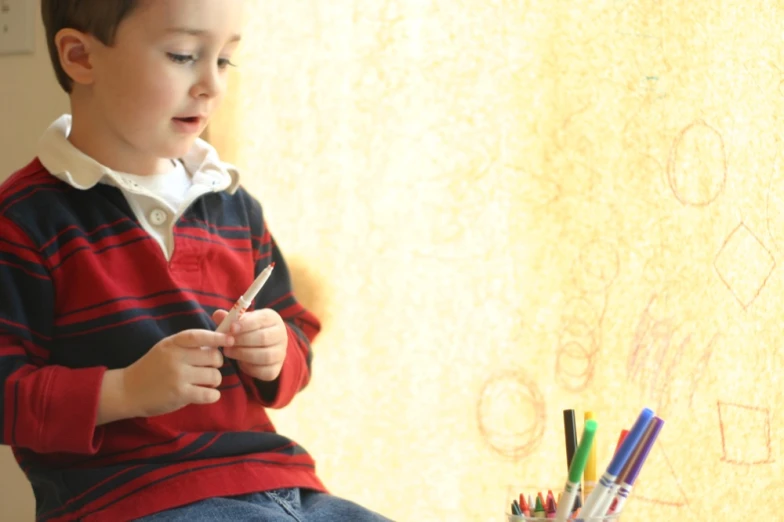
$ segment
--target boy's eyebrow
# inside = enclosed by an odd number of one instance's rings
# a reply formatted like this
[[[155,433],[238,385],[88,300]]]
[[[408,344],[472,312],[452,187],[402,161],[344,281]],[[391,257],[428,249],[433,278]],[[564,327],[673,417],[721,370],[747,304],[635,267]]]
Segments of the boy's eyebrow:
[[[181,27],[173,27],[166,30],[167,33],[182,33],[194,36],[203,36],[209,34],[209,31],[200,29]],[[235,34],[230,38],[229,42],[237,42],[241,40],[241,36],[239,34]]]

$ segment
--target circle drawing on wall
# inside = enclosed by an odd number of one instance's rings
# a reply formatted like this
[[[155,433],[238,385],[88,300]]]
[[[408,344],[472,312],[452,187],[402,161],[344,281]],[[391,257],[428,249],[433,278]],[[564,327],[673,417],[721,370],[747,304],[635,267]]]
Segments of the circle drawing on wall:
[[[595,343],[586,344],[575,340],[570,340],[559,345],[557,352],[555,374],[557,383],[566,390],[577,392],[584,390],[593,379],[598,349]]]
[[[617,245],[609,239],[597,238],[582,245],[572,271],[573,282],[576,287],[586,292],[603,292],[612,285],[620,273],[620,258]]]
[[[556,350],[555,379],[558,385],[567,390],[574,392],[582,391],[589,385],[593,377],[602,334],[601,326],[607,303],[607,294],[594,294],[590,300],[588,295],[574,298],[566,303],[562,317],[561,332]]]
[[[723,138],[717,130],[702,121],[698,121],[688,126],[679,133],[672,146],[667,167],[667,175],[669,186],[680,203],[687,206],[706,206],[714,202],[724,190],[727,178],[727,161]]]
[[[523,458],[530,455],[543,438],[545,425],[545,403],[538,386],[521,372],[505,372],[489,378],[482,387],[477,407],[478,425],[484,441],[495,451],[504,456],[514,458]]]

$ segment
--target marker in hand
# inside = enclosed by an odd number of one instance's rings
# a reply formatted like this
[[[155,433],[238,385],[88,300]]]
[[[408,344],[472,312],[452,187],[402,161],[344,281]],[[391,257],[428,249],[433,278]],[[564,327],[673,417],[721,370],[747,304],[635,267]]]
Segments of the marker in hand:
[[[232,324],[238,320],[247,309],[260,291],[269,278],[276,263],[273,262],[262,271],[253,282],[248,289],[237,301],[227,315],[216,329],[217,333],[228,333]]]

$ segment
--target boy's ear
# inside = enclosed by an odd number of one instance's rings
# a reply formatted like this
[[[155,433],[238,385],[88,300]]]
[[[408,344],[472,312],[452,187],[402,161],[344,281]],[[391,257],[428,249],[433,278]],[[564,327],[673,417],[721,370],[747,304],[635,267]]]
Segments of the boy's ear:
[[[76,84],[89,85],[94,81],[93,68],[91,61],[91,47],[94,41],[89,35],[68,27],[59,31],[55,36],[55,41],[59,56],[61,66],[66,73]]]

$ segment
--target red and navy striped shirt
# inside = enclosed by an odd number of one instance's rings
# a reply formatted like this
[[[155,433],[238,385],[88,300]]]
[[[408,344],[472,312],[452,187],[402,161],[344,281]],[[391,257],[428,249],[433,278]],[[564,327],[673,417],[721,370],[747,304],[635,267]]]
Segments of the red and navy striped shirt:
[[[294,299],[286,263],[265,225],[259,203],[244,190],[207,192],[190,205],[174,226],[174,251],[168,261],[157,242],[142,228],[119,188],[104,183],[82,191],[52,176],[37,159],[0,186],[0,442],[12,446],[18,462],[33,486],[38,520],[127,520],[207,498],[289,487],[325,490],[315,472],[313,461],[303,448],[276,432],[264,408],[279,408],[287,405],[310,380],[311,342],[321,328],[317,319]],[[274,261],[277,266],[253,306],[274,308],[284,319],[288,330],[287,356],[279,379],[272,383],[262,383],[241,373],[228,361],[222,369],[221,400],[213,405],[191,405],[166,415],[123,420],[95,427],[99,394],[104,371],[129,366],[163,338],[190,328],[215,329],[211,315],[217,308],[229,309],[262,269]]]

